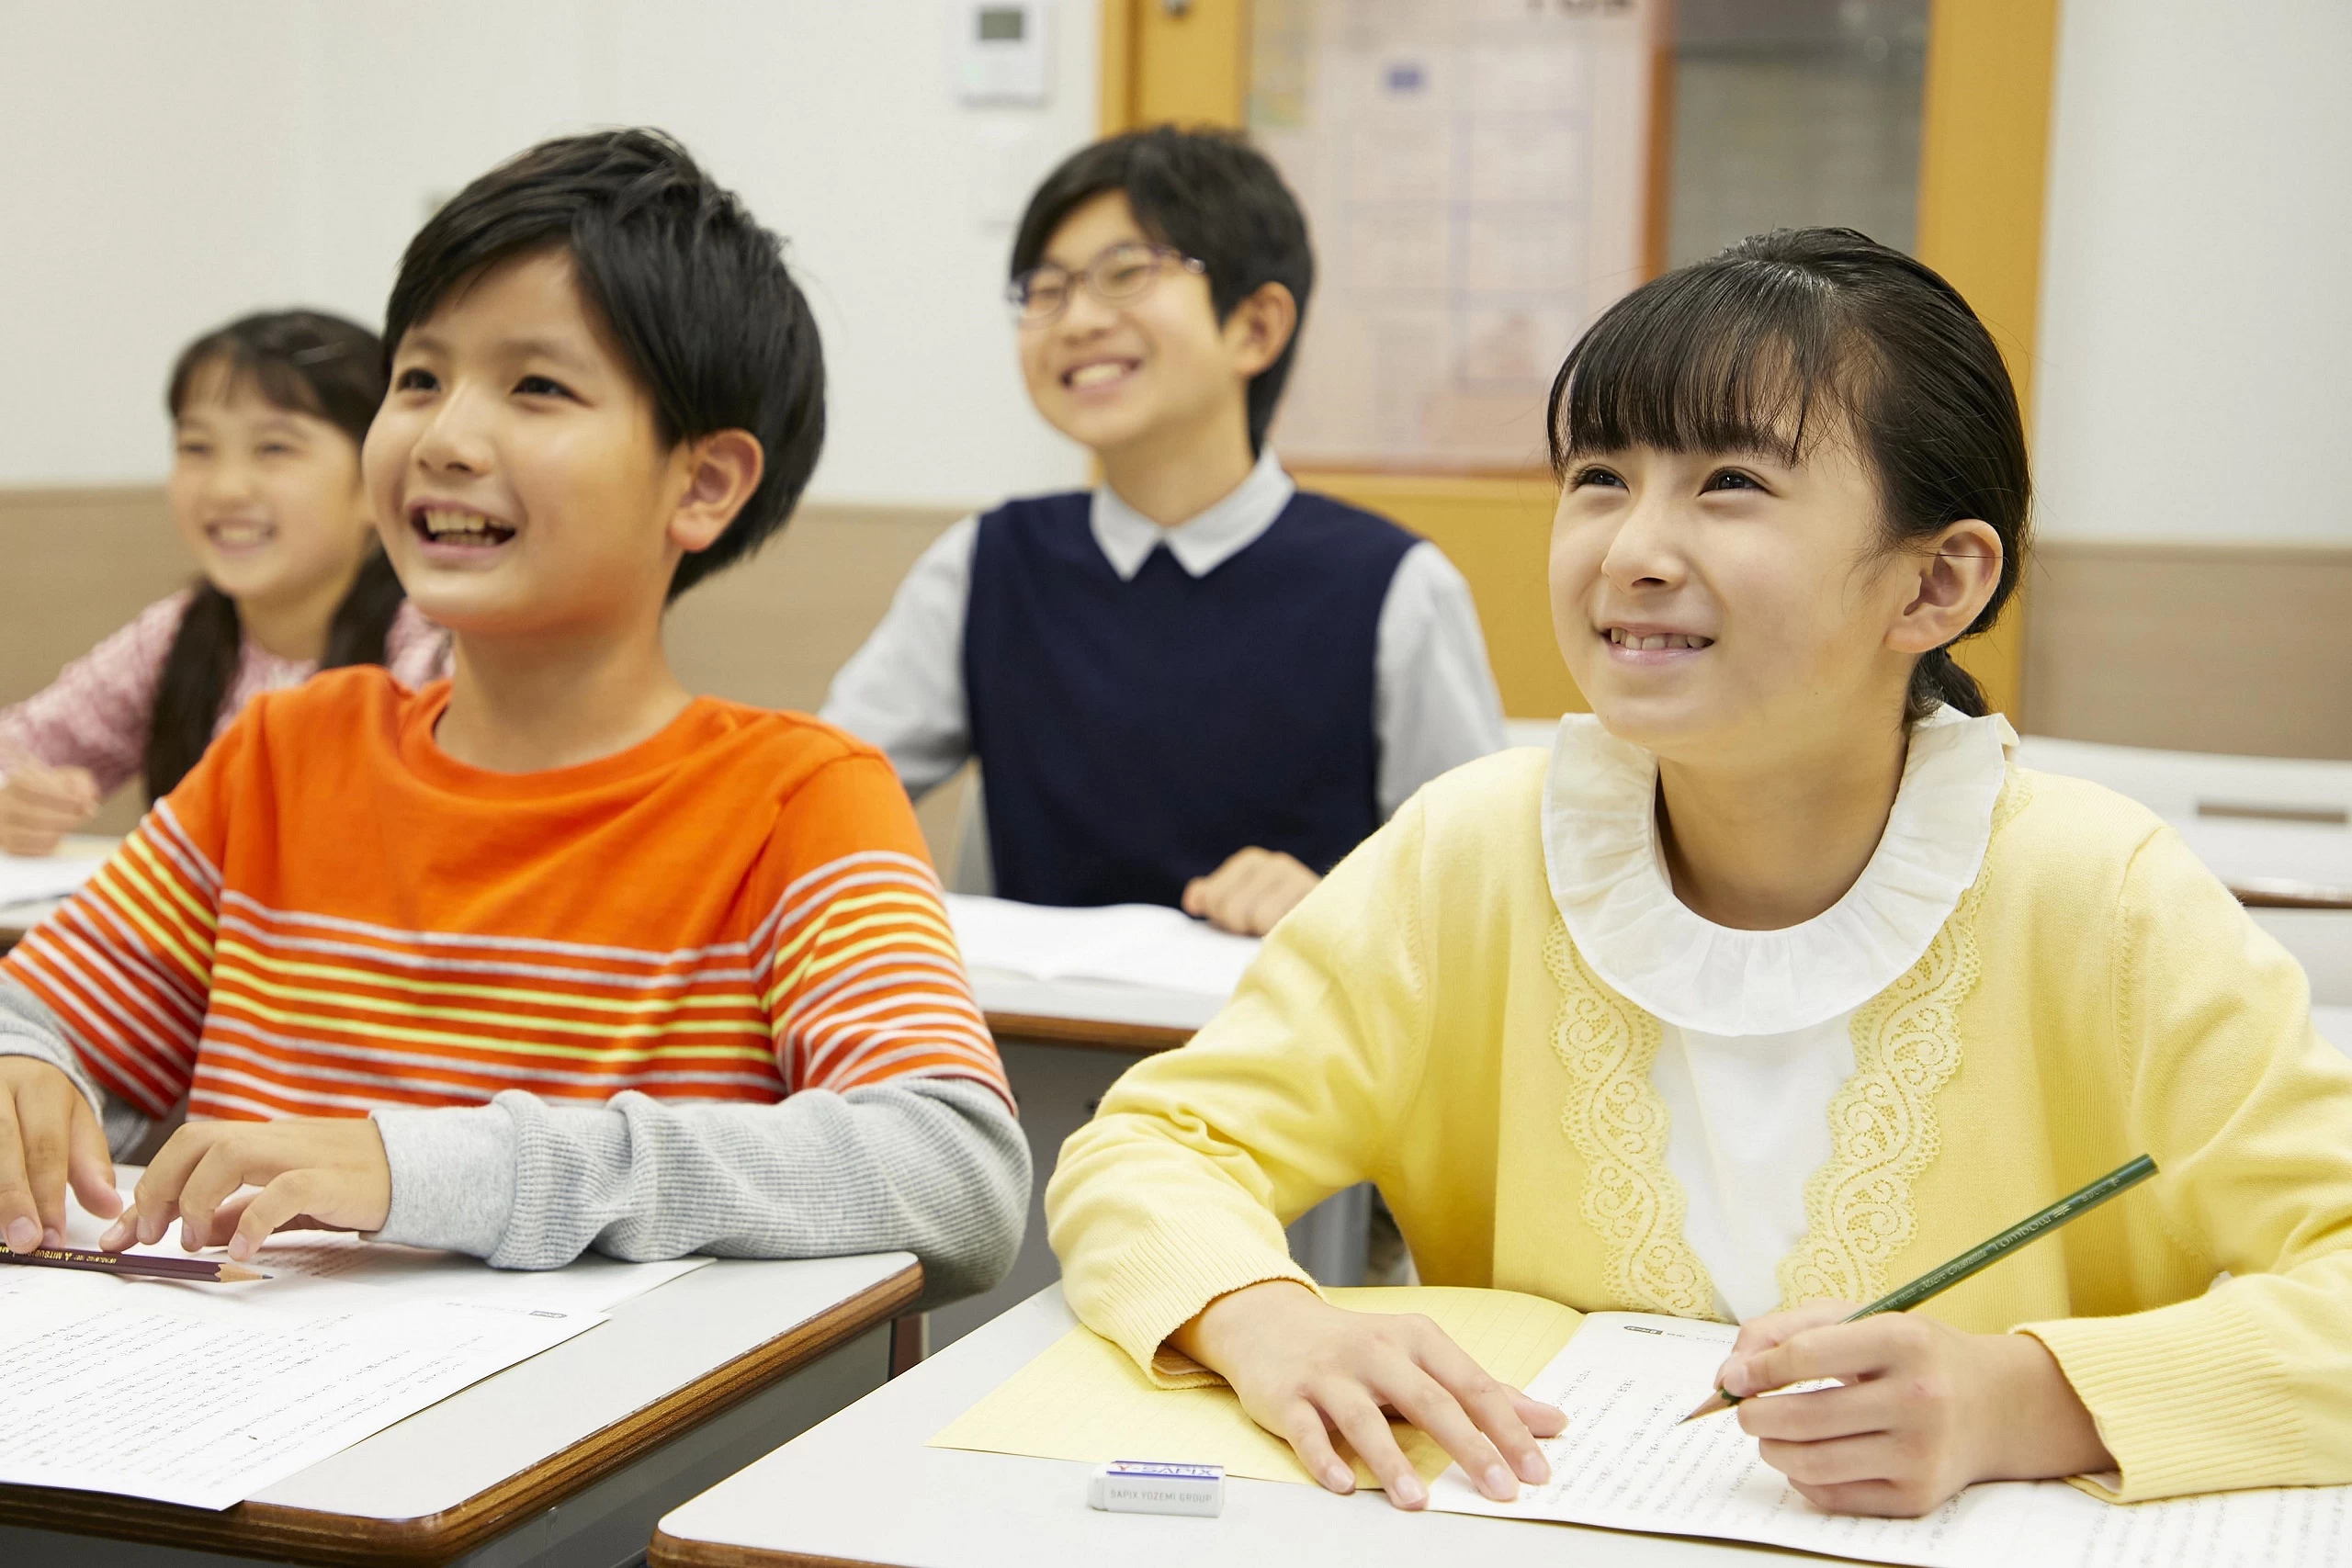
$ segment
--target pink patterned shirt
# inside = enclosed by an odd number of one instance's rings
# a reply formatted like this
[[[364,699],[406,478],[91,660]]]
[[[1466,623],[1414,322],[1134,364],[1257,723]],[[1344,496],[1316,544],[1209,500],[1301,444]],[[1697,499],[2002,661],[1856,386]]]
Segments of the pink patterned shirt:
[[[102,797],[140,774],[160,676],[192,592],[185,590],[146,608],[138,617],[65,668],[49,687],[0,713],[0,770],[29,761],[52,767],[78,766],[92,773]],[[396,681],[413,688],[449,672],[450,636],[403,601],[386,637],[386,665]],[[320,668],[315,660],[289,660],[269,652],[247,637],[216,726],[216,736],[258,694],[302,683]]]

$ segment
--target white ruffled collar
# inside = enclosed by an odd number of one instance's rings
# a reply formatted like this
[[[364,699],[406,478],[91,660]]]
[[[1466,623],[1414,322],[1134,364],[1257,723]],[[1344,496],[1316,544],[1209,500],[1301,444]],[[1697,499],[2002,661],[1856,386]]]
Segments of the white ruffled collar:
[[[1566,715],[1557,731],[1544,788],[1542,835],[1549,886],[1579,954],[1620,995],[1664,1021],[1716,1036],[1784,1034],[1837,1018],[1885,989],[1918,961],[1977,874],[1989,842],[1993,811],[2017,736],[2000,715],[1972,719],[1945,705],[1912,728],[1902,781],[1881,841],[1856,884],[1833,907],[1810,921],[1780,931],[1741,931],[1714,925],[1685,907],[1672,892],[1657,843],[1657,762],[1653,755],[1611,735],[1589,715]]]

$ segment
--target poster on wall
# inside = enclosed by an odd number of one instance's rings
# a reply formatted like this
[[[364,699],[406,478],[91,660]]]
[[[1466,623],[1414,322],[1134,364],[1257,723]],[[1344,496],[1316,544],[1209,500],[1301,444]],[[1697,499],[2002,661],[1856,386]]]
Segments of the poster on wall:
[[[1645,258],[1657,0],[1254,0],[1250,130],[1304,202],[1319,267],[1289,389],[1271,438],[1289,465],[1415,471],[1525,470],[1544,465],[1543,411],[1551,378],[1569,344],[1594,315],[1641,280]]]

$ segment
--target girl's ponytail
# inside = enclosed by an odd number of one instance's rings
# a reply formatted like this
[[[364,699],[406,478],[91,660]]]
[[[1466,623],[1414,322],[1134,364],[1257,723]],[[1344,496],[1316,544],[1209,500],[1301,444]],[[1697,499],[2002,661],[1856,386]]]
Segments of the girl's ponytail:
[[[183,412],[200,373],[216,367],[250,384],[277,407],[324,419],[360,447],[386,390],[387,374],[382,342],[362,326],[322,311],[293,310],[250,315],[200,337],[181,353],[168,384],[166,404],[175,420]],[[150,805],[171,792],[205,752],[231,692],[242,652],[243,629],[234,601],[201,580],[191,595],[159,679],[148,728],[143,783]],[[385,661],[388,634],[402,600],[401,589],[380,548],[371,550],[332,618],[322,667]]]
[[[1908,694],[1908,713],[1918,717],[1933,712],[1939,705],[1949,705],[1970,717],[1984,716],[1992,710],[1980,684],[1951,657],[1948,648],[1938,648],[1920,657],[1913,668]]]
[[[143,780],[150,806],[171,791],[201,757],[212,739],[220,708],[233,681],[242,649],[242,627],[234,602],[208,581],[199,581],[192,592],[157,683],[146,744]]]

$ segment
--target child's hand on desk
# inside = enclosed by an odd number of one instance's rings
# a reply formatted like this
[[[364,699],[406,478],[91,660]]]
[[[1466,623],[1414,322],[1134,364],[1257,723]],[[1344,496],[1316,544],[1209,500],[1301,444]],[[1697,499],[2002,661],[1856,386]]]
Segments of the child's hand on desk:
[[[1288,1441],[1308,1473],[1331,1491],[1346,1495],[1354,1489],[1353,1472],[1334,1449],[1331,1433],[1341,1434],[1381,1482],[1392,1505],[1410,1510],[1425,1506],[1429,1493],[1390,1432],[1385,1411],[1393,1411],[1433,1438],[1487,1495],[1502,1501],[1516,1497],[1518,1480],[1540,1484],[1550,1472],[1534,1438],[1557,1435],[1566,1424],[1562,1414],[1493,1379],[1430,1320],[1417,1314],[1359,1314],[1332,1306],[1296,1282],[1275,1280],[1222,1296],[1170,1337],[1176,1349],[1225,1376],[1253,1421]]]
[[[1968,1334],[1917,1314],[1889,1313],[1846,1324],[1853,1303],[1818,1303],[1747,1321],[1718,1376],[1724,1392],[1743,1397],[1736,1409],[1742,1427],[1760,1440],[1761,1456],[1814,1505],[1831,1512],[1904,1517],[1925,1515],[1974,1481],[2045,1479],[2109,1470],[2114,1464],[2090,1416],[2046,1347],[2030,1334]],[[1836,1379],[1842,1386],[1760,1399],[1748,1395],[1822,1379]]]
[[[1185,887],[1181,901],[1182,911],[1228,931],[1248,936],[1262,936],[1320,882],[1317,874],[1290,854],[1252,847],[1238,852],[1208,876],[1193,878]]]
[[[84,769],[27,765],[12,769],[0,783],[0,853],[31,856],[51,854],[62,838],[90,820],[100,806],[95,777]]]
[[[85,1208],[100,1217],[111,1216],[122,1208],[105,1137],[88,1100],[62,1070],[47,1062],[27,1056],[0,1056],[0,1236],[11,1251],[23,1254],[41,1246],[63,1246],[66,1224],[65,1195],[68,1182]]]
[[[370,1118],[288,1118],[269,1122],[190,1122],[175,1132],[149,1165],[133,1195],[132,1203],[100,1241],[108,1251],[158,1242],[176,1216],[182,1223],[182,1245],[191,1251],[225,1242],[232,1258],[248,1261],[270,1235],[282,1227],[377,1231],[388,1216],[390,1190],[388,1158]],[[242,1199],[234,1197],[246,1185],[261,1190]]]

